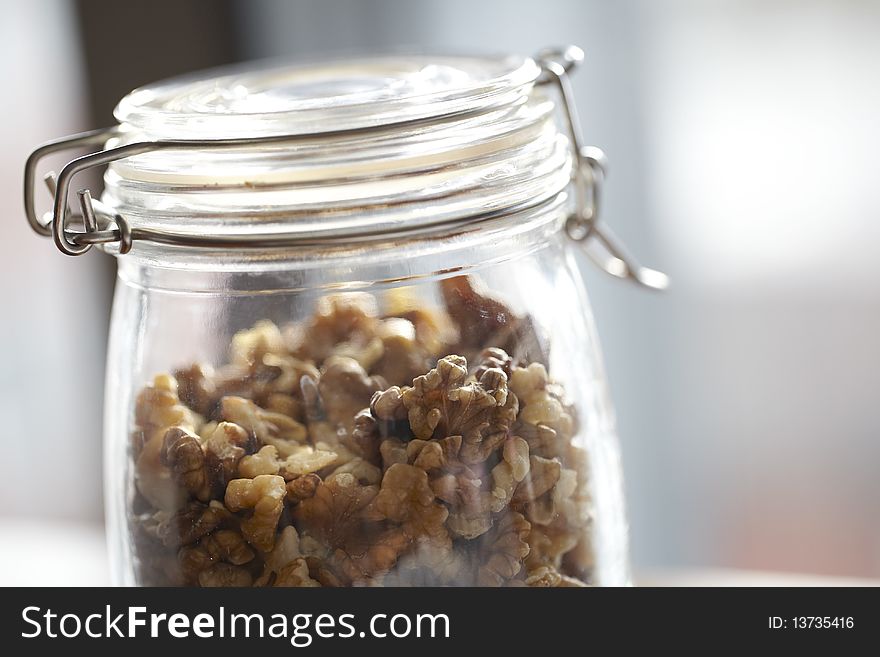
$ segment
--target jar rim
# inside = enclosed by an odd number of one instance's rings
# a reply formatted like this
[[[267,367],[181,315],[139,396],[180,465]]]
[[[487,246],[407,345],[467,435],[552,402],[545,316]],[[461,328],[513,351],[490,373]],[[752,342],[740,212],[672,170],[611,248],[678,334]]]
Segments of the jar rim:
[[[423,52],[388,54],[306,61],[265,60],[215,68],[171,78],[137,88],[121,99],[113,113],[118,122],[150,139],[229,139],[312,134],[377,127],[507,104],[527,91],[540,75],[540,68],[533,59],[517,55],[428,54]]]

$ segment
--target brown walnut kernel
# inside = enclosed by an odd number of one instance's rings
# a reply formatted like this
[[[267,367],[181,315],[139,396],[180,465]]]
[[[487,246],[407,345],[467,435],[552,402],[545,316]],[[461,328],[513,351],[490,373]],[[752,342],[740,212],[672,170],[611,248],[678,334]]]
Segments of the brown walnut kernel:
[[[333,356],[325,362],[318,384],[318,389],[327,418],[333,424],[344,426],[350,431],[353,425],[353,419],[358,412],[368,405],[373,394],[384,388],[384,380],[377,377],[370,377],[356,360],[339,356]]]
[[[422,439],[462,436],[461,461],[469,464],[482,462],[503,442],[517,413],[518,404],[515,395],[508,393],[506,376],[501,370],[491,369],[484,372],[479,381],[468,381],[467,361],[459,356],[448,356],[441,359],[435,369],[413,381],[413,387],[402,390],[401,398],[408,411],[410,425],[416,437]]]
[[[251,586],[253,580],[251,575],[248,570],[242,567],[223,562],[219,562],[210,566],[199,574],[198,579],[200,586],[205,587],[247,587]]]
[[[221,530],[216,531],[202,539],[200,544],[214,560],[221,560],[234,565],[242,565],[251,561],[255,555],[240,533],[233,530]]]
[[[283,503],[287,492],[283,477],[272,475],[260,475],[252,479],[237,479],[229,482],[225,495],[225,503],[229,510],[236,512],[245,509],[253,509],[252,515],[241,522],[241,531],[246,540],[257,549],[264,551],[270,550],[274,545],[276,528],[283,509]]]
[[[238,425],[230,422],[218,422],[203,441],[206,467],[211,478],[214,494],[219,495],[225,488],[227,483],[236,476],[240,461],[256,449],[257,441],[245,429]]]
[[[182,509],[172,514],[164,516],[156,525],[156,535],[167,546],[188,545],[194,543],[230,519],[231,514],[220,502],[213,500],[207,505],[197,502],[190,502]]]
[[[251,478],[261,475],[275,475],[279,474],[287,481],[319,471],[335,462],[337,458],[336,453],[315,448],[309,445],[299,445],[284,459],[279,459],[277,447],[271,445],[266,445],[255,454],[243,458],[238,467],[238,472],[242,477]]]
[[[343,293],[319,298],[313,317],[303,326],[291,327],[287,340],[294,355],[300,358],[320,362],[330,356],[339,344],[366,344],[374,337],[375,327],[377,321],[378,309],[375,299],[367,293]]]
[[[250,433],[259,443],[273,445],[284,459],[293,453],[307,438],[307,429],[303,424],[284,414],[264,410],[252,401],[240,397],[228,396],[221,399],[221,415],[224,420],[237,424]]]
[[[287,495],[288,503],[295,504],[314,496],[322,480],[317,474],[311,473],[296,478],[286,483]]]
[[[294,510],[294,517],[308,534],[316,538],[331,549],[333,567],[349,582],[364,582],[381,575],[393,566],[399,554],[408,544],[410,539],[400,530],[383,531],[375,514],[369,509],[379,491],[377,486],[362,486],[350,472],[331,476],[317,488],[314,496],[299,503]]]
[[[490,532],[480,540],[480,563],[477,576],[477,586],[501,586],[519,574],[524,559],[529,553],[530,548],[527,541],[530,525],[521,514],[512,511],[503,515]]]
[[[194,433],[201,421],[200,417],[180,402],[176,380],[169,375],[159,375],[154,378],[153,384],[144,388],[138,396],[135,407],[135,418],[142,436],[141,447],[135,461],[135,479],[138,490],[148,502],[158,509],[173,511],[181,507],[186,498],[184,491],[175,483],[173,474],[162,462],[162,452],[165,432],[172,427],[180,427]]]
[[[163,465],[169,468],[173,477],[189,494],[203,502],[211,500],[211,487],[205,463],[205,454],[198,437],[181,427],[171,427],[165,434],[160,458]]]

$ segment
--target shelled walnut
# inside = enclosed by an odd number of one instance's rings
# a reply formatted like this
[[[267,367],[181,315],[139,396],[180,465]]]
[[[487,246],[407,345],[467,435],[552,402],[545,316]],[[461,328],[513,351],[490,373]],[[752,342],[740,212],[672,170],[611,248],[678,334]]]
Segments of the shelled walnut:
[[[360,292],[321,297],[313,317],[282,328],[264,319],[231,338],[230,361],[219,366],[191,365],[157,377],[137,397],[131,447],[138,508],[129,518],[140,582],[149,585],[251,586],[462,585],[499,586],[568,586],[589,583],[593,567],[589,528],[592,513],[586,452],[572,443],[578,429],[575,411],[546,370],[547,352],[533,318],[518,315],[466,276],[440,282],[444,309],[429,310],[400,290],[380,298]]]

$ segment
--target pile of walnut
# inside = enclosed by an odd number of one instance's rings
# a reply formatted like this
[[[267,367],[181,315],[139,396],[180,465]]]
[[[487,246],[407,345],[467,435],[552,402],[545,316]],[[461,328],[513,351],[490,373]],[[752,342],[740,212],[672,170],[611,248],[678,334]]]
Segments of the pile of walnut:
[[[157,377],[137,398],[132,448],[136,486],[130,521],[139,581],[145,585],[259,586],[460,585],[475,586],[581,586],[588,582],[592,571],[586,453],[571,444],[577,423],[560,387],[549,380],[540,354],[535,328],[494,299],[477,291],[468,276],[442,282],[445,312],[423,311],[401,296],[382,317],[372,296],[360,293],[321,298],[313,318],[283,331],[265,320],[233,337],[231,363],[215,371],[199,365]]]

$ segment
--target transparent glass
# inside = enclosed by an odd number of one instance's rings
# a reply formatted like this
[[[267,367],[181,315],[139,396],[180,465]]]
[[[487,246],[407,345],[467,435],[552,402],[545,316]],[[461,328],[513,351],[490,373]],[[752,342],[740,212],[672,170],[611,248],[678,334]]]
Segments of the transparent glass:
[[[444,234],[347,246],[296,249],[281,254],[207,253],[166,247],[136,250],[120,259],[108,361],[105,440],[106,501],[114,581],[124,585],[269,586],[540,586],[623,585],[629,582],[626,523],[614,422],[588,299],[562,226],[569,207],[564,193],[546,206]]]

